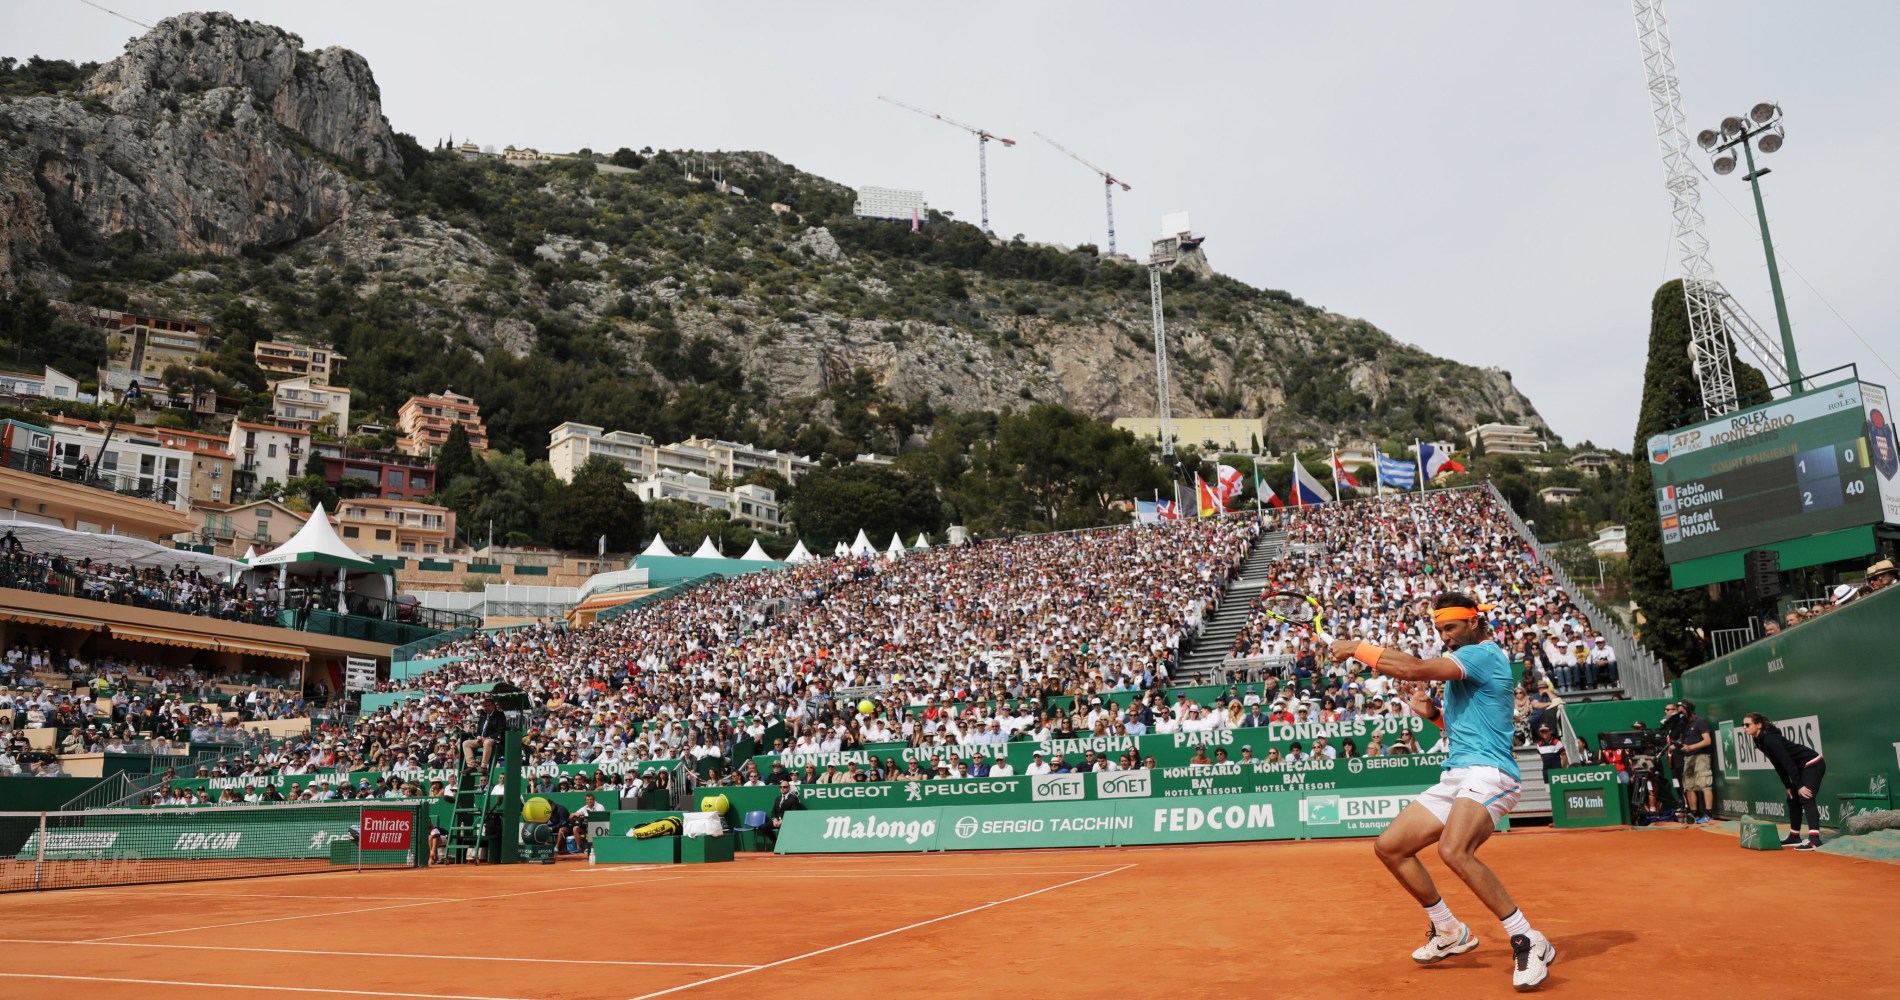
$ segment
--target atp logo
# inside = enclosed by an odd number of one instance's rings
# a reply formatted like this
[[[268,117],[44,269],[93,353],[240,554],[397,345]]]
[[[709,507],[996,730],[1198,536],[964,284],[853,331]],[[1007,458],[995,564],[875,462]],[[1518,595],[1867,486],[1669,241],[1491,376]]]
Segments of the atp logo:
[[[1363,761],[1360,758],[1355,757],[1347,759],[1347,768],[1350,774],[1357,774],[1363,771],[1364,767]]]
[[[977,821],[974,817],[966,816],[959,819],[954,826],[954,831],[959,838],[968,839],[976,834],[978,827]]]
[[[920,784],[915,782],[906,782],[906,786],[907,797],[906,801],[919,801],[922,797],[922,788]]]

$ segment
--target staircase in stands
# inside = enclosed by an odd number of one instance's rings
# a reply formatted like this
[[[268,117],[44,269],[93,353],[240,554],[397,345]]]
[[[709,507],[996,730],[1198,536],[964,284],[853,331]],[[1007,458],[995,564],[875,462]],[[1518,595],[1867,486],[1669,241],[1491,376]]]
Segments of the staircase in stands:
[[[1232,582],[1212,613],[1205,617],[1172,680],[1175,686],[1215,683],[1220,680],[1219,668],[1229,655],[1235,638],[1251,618],[1253,601],[1260,594],[1269,578],[1272,567],[1286,552],[1286,534],[1283,530],[1262,533],[1242,563],[1240,573]]]

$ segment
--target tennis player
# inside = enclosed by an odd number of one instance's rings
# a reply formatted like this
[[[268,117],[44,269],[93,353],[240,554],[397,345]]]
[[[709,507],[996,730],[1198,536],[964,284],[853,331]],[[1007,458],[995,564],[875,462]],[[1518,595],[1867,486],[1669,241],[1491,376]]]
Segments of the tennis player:
[[[1509,658],[1493,640],[1481,606],[1463,593],[1443,593],[1434,600],[1433,625],[1449,651],[1445,656],[1424,660],[1362,642],[1338,639],[1330,647],[1335,659],[1356,658],[1376,671],[1405,682],[1444,681],[1446,693],[1442,711],[1421,691],[1413,696],[1413,709],[1443,728],[1451,748],[1439,783],[1426,790],[1394,819],[1376,841],[1375,853],[1408,892],[1424,907],[1430,921],[1426,943],[1412,954],[1415,961],[1425,966],[1478,947],[1478,938],[1453,915],[1416,854],[1436,842],[1440,858],[1500,919],[1514,949],[1513,986],[1519,991],[1534,990],[1544,982],[1557,953],[1553,945],[1529,923],[1493,871],[1475,856],[1496,825],[1520,800],[1520,777],[1513,753],[1513,684]]]

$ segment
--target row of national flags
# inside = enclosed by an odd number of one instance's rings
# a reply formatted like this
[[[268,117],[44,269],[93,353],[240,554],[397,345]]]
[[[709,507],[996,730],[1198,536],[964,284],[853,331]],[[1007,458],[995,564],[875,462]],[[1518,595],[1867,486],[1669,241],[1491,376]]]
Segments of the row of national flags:
[[[1192,487],[1176,482],[1171,499],[1163,500],[1157,494],[1153,501],[1136,501],[1138,519],[1144,524],[1193,516],[1210,517],[1231,511],[1242,490],[1244,474],[1235,467],[1219,464],[1214,482],[1209,483],[1197,472]],[[1332,487],[1331,491],[1294,456],[1292,481],[1285,500],[1266,482],[1256,465],[1253,475],[1253,493],[1257,504],[1276,508],[1332,503],[1342,488],[1361,489],[1358,479],[1343,466],[1335,450],[1330,459]],[[1428,484],[1441,473],[1466,471],[1446,450],[1415,441],[1415,462],[1378,455],[1376,473],[1379,487],[1411,491],[1421,482]]]

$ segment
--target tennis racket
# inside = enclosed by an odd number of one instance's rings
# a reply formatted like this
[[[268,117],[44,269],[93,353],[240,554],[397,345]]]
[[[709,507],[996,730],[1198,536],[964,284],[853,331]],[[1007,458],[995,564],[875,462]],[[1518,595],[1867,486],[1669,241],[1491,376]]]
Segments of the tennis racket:
[[[1321,641],[1331,643],[1334,637],[1325,629],[1324,610],[1318,599],[1296,591],[1281,591],[1269,595],[1262,599],[1262,609],[1270,617],[1282,622],[1307,629]]]

